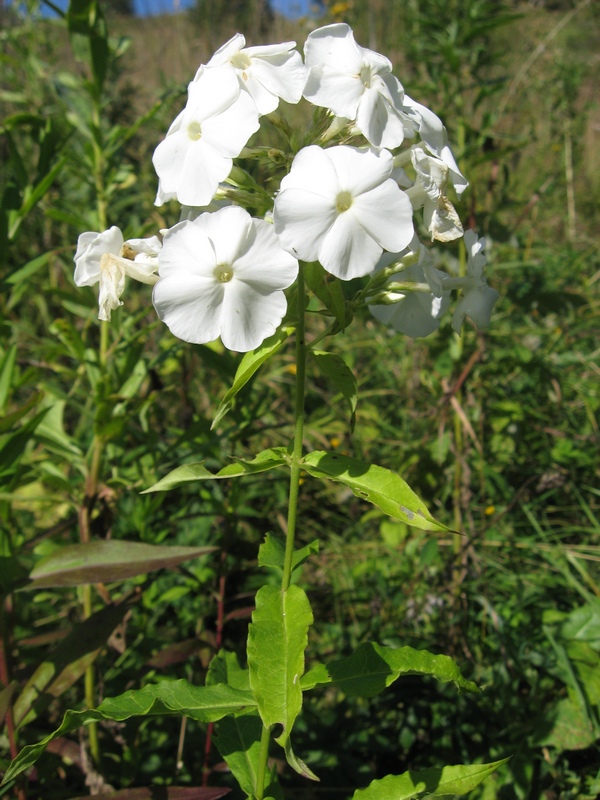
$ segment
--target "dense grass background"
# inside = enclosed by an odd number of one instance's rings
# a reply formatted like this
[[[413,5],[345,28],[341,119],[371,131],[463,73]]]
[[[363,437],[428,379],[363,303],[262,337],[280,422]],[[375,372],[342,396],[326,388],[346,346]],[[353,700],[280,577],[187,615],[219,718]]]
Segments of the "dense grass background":
[[[72,280],[74,245],[80,232],[117,224],[130,236],[148,235],[178,219],[176,207],[154,208],[153,150],[182,104],[185,87],[200,63],[236,30],[244,30],[250,44],[303,38],[317,24],[343,19],[354,25],[357,41],[389,55],[407,92],[442,115],[471,186],[459,208],[463,219],[489,237],[489,279],[502,295],[488,332],[467,326],[460,341],[446,324],[429,340],[407,341],[365,315],[332,345],[355,371],[360,389],[356,431],[351,438],[340,400],[316,374],[309,381],[307,444],[340,450],[397,470],[459,536],[435,537],[388,520],[336,485],[304,484],[301,543],[320,538],[321,553],[306,564],[302,578],[316,613],[308,659],[332,658],[370,640],[449,653],[485,691],[476,699],[414,677],[367,703],[326,693],[307,703],[294,746],[321,776],[321,785],[307,787],[283,771],[293,797],[346,796],[375,777],[419,767],[514,757],[474,795],[489,798],[595,798],[600,792],[600,513],[598,443],[600,294],[599,9],[592,3],[502,4],[484,0],[328,3],[323,19],[290,21],[268,14],[265,4],[241,3],[236,17],[225,3],[202,3],[191,13],[142,20],[108,14],[111,49],[109,74],[100,94],[92,83],[81,41],[70,44],[63,20],[40,20],[38,6],[2,9],[0,157],[0,507],[3,652],[0,703],[5,722],[2,765],[13,747],[37,740],[57,725],[65,708],[83,704],[82,671],[60,653],[61,642],[81,619],[86,600],[80,588],[14,592],[19,579],[41,557],[79,538],[83,518],[93,537],[220,547],[215,555],[94,592],[90,610],[128,596],[131,606],[117,632],[97,644],[95,696],[100,699],[144,682],[183,677],[200,683],[211,656],[220,643],[242,654],[254,590],[265,580],[256,571],[257,549],[266,532],[279,529],[287,493],[285,478],[257,478],[158,495],[138,494],[179,463],[207,458],[209,468],[289,440],[293,381],[291,351],[268,363],[216,432],[209,425],[239,359],[219,346],[191,347],[172,338],[153,313],[148,288],[128,286],[126,302],[101,342],[94,290],[76,290]],[[198,783],[203,766],[214,767],[219,757],[204,754],[206,731],[194,723],[152,719],[100,731],[102,767],[92,766],[85,748],[67,740],[38,763],[26,796],[46,800],[83,795],[88,787]],[[54,665],[50,676],[31,697],[32,677],[42,662]],[[101,454],[90,503],[90,464],[99,441]],[[16,734],[10,730],[20,710],[36,712]],[[228,782],[217,766],[209,782]]]

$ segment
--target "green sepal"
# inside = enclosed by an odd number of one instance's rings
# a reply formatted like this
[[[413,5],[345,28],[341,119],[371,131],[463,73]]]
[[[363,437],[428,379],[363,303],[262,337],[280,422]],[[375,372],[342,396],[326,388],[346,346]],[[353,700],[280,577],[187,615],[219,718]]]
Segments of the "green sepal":
[[[204,466],[203,462],[198,462],[181,466],[172,471],[152,486],[140,493],[144,494],[159,491],[167,491],[190,482],[240,477],[245,475],[256,474],[280,467],[287,466],[289,462],[289,458],[286,448],[278,447],[267,449],[256,455],[254,459],[247,461],[240,459],[235,459],[234,463],[228,464],[216,473],[212,473]]]
[[[389,775],[382,779],[374,780],[367,788],[357,790],[351,800],[409,800],[426,796],[437,797],[463,795],[475,788],[499,767],[510,759],[506,758],[498,761],[486,764],[448,766],[441,768],[431,768],[407,772],[397,776]]]
[[[226,393],[220,403],[210,429],[215,428],[232,407],[234,398],[263,364],[277,352],[292,334],[296,328],[289,325],[284,325],[272,336],[267,339],[255,350],[247,353],[243,357],[236,372],[232,386]]]
[[[342,332],[351,320],[351,316],[347,309],[343,289],[339,279],[326,272],[319,262],[310,262],[305,264],[304,273],[306,284],[310,290],[323,304],[327,310],[336,320]]]
[[[355,495],[372,503],[390,516],[400,519],[409,525],[426,530],[449,531],[446,526],[436,521],[427,509],[423,502],[400,476],[388,469],[375,465],[371,465],[361,460],[336,453],[329,453],[321,451],[313,451],[305,456],[301,461],[302,468],[315,477],[327,479],[343,483],[351,489]]]

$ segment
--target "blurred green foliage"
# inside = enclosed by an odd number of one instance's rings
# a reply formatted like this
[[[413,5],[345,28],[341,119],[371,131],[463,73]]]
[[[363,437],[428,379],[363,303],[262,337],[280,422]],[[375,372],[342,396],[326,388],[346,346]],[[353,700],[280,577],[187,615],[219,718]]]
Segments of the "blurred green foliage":
[[[541,42],[569,9],[536,9],[483,1],[368,4],[355,0],[344,12],[360,43],[399,58],[406,90],[418,100],[435,96],[473,186],[467,199],[471,221],[490,233],[491,282],[503,295],[488,333],[466,330],[460,345],[448,325],[428,341],[405,341],[366,317],[352,321],[341,352],[358,379],[357,423],[352,441],[345,407],[321,375],[310,375],[308,436],[313,446],[371,460],[398,471],[450,528],[459,520],[461,536],[431,536],[385,518],[338,484],[303,484],[301,545],[321,538],[321,554],[308,560],[301,575],[317,614],[308,654],[325,660],[371,640],[450,653],[485,691],[479,699],[446,691],[417,676],[399,681],[389,693],[370,700],[341,698],[329,687],[307,704],[297,729],[298,750],[320,764],[321,787],[344,794],[388,772],[513,755],[511,762],[474,794],[486,798],[594,798],[599,794],[600,674],[598,423],[600,401],[597,332],[600,326],[600,259],[591,237],[598,228],[598,186],[589,175],[573,178],[578,214],[573,238],[564,222],[569,178],[538,144],[552,141],[563,156],[567,118],[576,169],[584,163],[596,10],[587,7],[553,42],[554,69],[542,74],[533,66],[521,81],[535,104],[537,151],[526,150],[519,111],[508,100],[520,64],[516,10],[538,23]],[[253,595],[263,580],[255,571],[258,546],[279,524],[286,501],[286,481],[276,473],[146,496],[139,493],[176,465],[203,459],[210,470],[264,447],[286,445],[291,435],[292,355],[285,350],[249,383],[216,431],[209,426],[239,360],[218,345],[192,347],[174,340],[154,318],[148,287],[128,287],[127,306],[101,334],[93,289],[74,289],[72,258],[78,233],[116,223],[137,237],[155,229],[172,212],[155,210],[151,153],[185,87],[156,87],[155,104],[141,110],[126,66],[135,46],[105,30],[101,10],[63,22],[42,20],[34,2],[24,14],[2,8],[0,100],[0,584],[3,600],[0,710],[6,722],[0,766],[9,762],[11,745],[36,741],[56,725],[65,708],[82,705],[84,691],[76,669],[36,708],[38,715],[15,732],[11,711],[41,663],[57,664],[65,636],[86,630],[82,588],[18,591],[39,559],[79,539],[84,512],[93,538],[220,548],[215,554],[95,590],[91,610],[126,602],[119,625],[95,658],[97,699],[146,683],[185,677],[199,683],[220,644],[242,654]],[[85,792],[86,778],[97,786],[192,782],[203,769],[206,727],[164,717],[101,730],[102,764],[57,749],[39,762],[26,796],[57,800]],[[195,12],[214,48],[232,24],[257,38],[261,32],[253,4],[244,4],[242,20],[232,15],[232,4],[199,4]],[[297,796],[310,799],[312,790],[295,786]]]

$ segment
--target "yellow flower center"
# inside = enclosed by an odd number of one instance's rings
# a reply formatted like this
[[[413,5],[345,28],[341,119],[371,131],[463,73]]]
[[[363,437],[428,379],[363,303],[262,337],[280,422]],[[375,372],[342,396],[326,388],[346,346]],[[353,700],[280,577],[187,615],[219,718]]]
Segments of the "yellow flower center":
[[[231,266],[226,264],[218,264],[214,271],[214,274],[218,281],[222,283],[226,283],[231,281],[234,275],[233,270]]]
[[[353,200],[351,193],[348,191],[343,191],[338,194],[336,201],[336,207],[338,212],[342,213],[346,211],[352,206]]]
[[[200,139],[202,134],[200,122],[193,121],[188,125],[187,132],[188,136],[191,140],[196,141]]]
[[[231,57],[230,62],[233,67],[237,69],[243,70],[247,70],[251,65],[251,61],[248,55],[240,51],[239,51]]]
[[[361,81],[366,88],[370,88],[371,85],[372,73],[371,67],[364,65],[361,69],[359,76]]]

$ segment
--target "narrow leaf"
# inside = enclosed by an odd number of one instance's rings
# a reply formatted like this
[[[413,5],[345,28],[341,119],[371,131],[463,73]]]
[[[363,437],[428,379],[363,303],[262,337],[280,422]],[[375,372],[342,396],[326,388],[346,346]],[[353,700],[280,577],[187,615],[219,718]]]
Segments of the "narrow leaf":
[[[60,727],[37,744],[25,746],[9,767],[4,777],[4,782],[8,782],[35,763],[51,741],[84,725],[105,720],[121,721],[134,717],[155,715],[169,713],[179,714],[203,722],[214,722],[229,714],[242,713],[257,707],[256,703],[251,693],[233,689],[223,684],[207,687],[194,686],[183,680],[161,682],[157,685],[151,685],[138,690],[130,690],[115,698],[104,700],[97,709],[78,712],[67,711]]]
[[[225,394],[217,410],[211,429],[216,427],[232,407],[234,398],[263,364],[277,352],[294,331],[294,327],[288,325],[281,328],[272,336],[267,339],[255,350],[245,354],[242,359],[236,372],[232,386]]]
[[[321,351],[312,351],[312,355],[318,368],[331,382],[336,390],[342,394],[349,408],[350,414],[350,428],[352,432],[355,426],[357,402],[358,400],[358,389],[356,379],[352,371],[341,357],[335,354]]]
[[[201,462],[184,465],[175,469],[141,494],[159,491],[166,491],[193,481],[231,478],[268,471],[288,464],[288,458],[285,448],[278,447],[265,450],[258,454],[254,459],[247,461],[236,459],[235,463],[228,464],[216,473],[210,472]]]
[[[429,796],[463,795],[475,788],[499,767],[508,761],[508,758],[487,764],[482,764],[469,766],[461,765],[427,769],[407,772],[397,776],[389,775],[382,779],[373,781],[367,788],[355,791],[352,800],[407,800]]]
[[[388,469],[335,453],[328,453],[320,451],[315,451],[306,455],[302,461],[302,467],[313,476],[340,482],[350,487],[354,494],[374,504],[388,515],[402,520],[409,525],[426,530],[448,531],[448,528],[435,520],[420,499],[400,476]]]
[[[393,648],[371,643],[362,643],[351,656],[330,663],[327,668],[331,679],[347,696],[371,697],[379,693],[403,675],[412,674],[429,675],[442,682],[453,682],[458,689],[473,692],[479,692],[477,685],[463,676],[455,662],[449,656],[432,654],[425,650],[419,650],[409,647]]]
[[[95,583],[106,583],[124,580],[159,569],[173,567],[184,561],[211,553],[217,548],[209,547],[195,547],[161,546],[118,540],[102,540],[87,543],[69,545],[55,551],[36,565],[30,575],[32,581],[24,589],[35,589],[53,587],[67,587]]]
[[[290,735],[293,725],[302,705],[302,695],[300,679],[304,671],[304,654],[308,640],[308,629],[314,619],[307,596],[299,586],[292,585],[285,592],[270,585],[262,587],[256,595],[256,607],[249,630],[247,654],[250,673],[250,685],[257,702],[260,715],[265,726],[281,725],[283,729],[276,741],[284,747]]]

